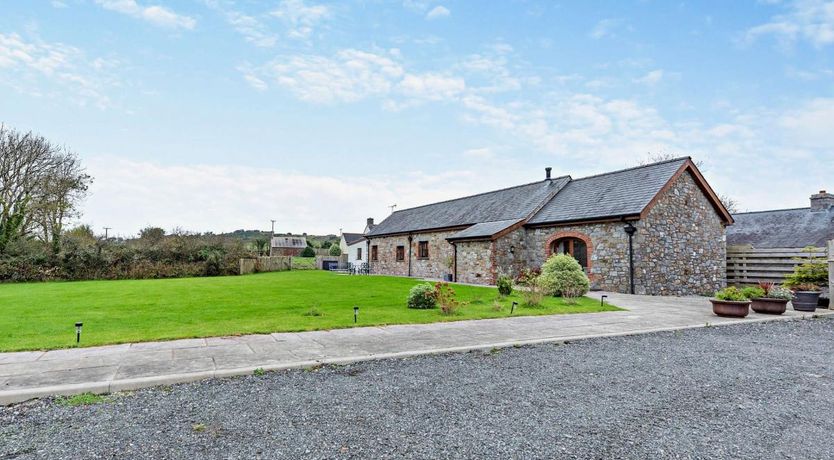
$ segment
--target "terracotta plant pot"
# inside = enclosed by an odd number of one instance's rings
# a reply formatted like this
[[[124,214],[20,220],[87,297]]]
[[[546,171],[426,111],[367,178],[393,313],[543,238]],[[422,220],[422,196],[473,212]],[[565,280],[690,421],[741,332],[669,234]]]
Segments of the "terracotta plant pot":
[[[749,313],[750,301],[728,301],[713,299],[711,299],[714,314],[724,317],[736,317],[741,318],[746,317]]]
[[[758,313],[780,315],[786,312],[788,300],[783,299],[763,298],[754,298],[751,302],[751,307],[753,311]]]
[[[796,291],[792,301],[793,309],[797,311],[810,312],[814,312],[818,305],[821,292],[817,291]]]

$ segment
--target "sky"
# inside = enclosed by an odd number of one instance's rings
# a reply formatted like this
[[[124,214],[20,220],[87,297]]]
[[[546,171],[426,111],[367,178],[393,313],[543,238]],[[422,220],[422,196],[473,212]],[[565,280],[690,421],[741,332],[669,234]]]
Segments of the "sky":
[[[433,1],[429,0],[324,2],[313,0],[246,1],[242,0],[3,0],[0,21],[0,123],[24,131],[32,130],[78,153],[94,181],[79,221],[126,237],[149,225],[197,231],[268,230],[274,218],[277,231],[316,234],[361,231],[368,216],[382,221],[391,210],[542,180],[546,166],[574,178],[634,166],[654,155],[693,156],[716,192],[736,199],[742,211],[808,206],[809,195],[823,188],[834,190],[834,1],[540,1]]]

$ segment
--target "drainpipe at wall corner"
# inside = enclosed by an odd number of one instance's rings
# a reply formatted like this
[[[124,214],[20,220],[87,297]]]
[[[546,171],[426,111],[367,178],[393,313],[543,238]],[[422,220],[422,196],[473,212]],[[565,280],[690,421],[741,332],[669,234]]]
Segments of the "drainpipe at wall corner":
[[[370,240],[366,238],[366,256],[368,267],[368,274],[369,276],[372,272],[372,261],[370,247]]]
[[[637,229],[632,222],[627,222],[627,224],[624,228],[624,231],[627,233],[629,241],[629,275],[630,293],[635,295],[635,283],[634,256],[633,239],[634,235],[637,231]]]
[[[412,275],[412,245],[413,237],[410,233],[408,236],[408,276],[411,277]]]
[[[453,282],[457,282],[457,246],[455,242],[452,242],[453,250],[453,272],[452,274],[453,278]]]

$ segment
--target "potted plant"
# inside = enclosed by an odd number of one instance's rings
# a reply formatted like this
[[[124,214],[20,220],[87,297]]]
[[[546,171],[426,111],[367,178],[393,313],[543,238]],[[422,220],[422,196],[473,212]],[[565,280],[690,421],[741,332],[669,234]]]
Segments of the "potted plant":
[[[793,309],[797,311],[808,312],[814,312],[818,305],[821,292],[818,285],[811,283],[799,283],[793,285],[793,296],[792,301]]]
[[[781,315],[786,311],[787,303],[792,299],[792,293],[787,289],[774,283],[762,282],[758,286],[745,288],[742,292],[744,295],[751,299],[751,309],[757,313]]]
[[[454,277],[452,273],[451,273],[454,267],[454,258],[451,256],[447,256],[445,260],[445,264],[449,271],[449,273],[445,274],[444,277],[444,281],[450,282],[454,281]]]
[[[812,247],[807,247],[803,251],[809,254],[803,263],[795,267],[794,272],[787,276],[785,285],[793,290],[794,296],[792,302],[794,310],[807,312],[811,312],[815,310],[819,304],[819,300],[821,293],[820,287],[824,285],[828,282],[828,267],[825,258],[821,257],[817,257],[812,254],[816,250]]]
[[[745,296],[743,292],[736,287],[728,287],[717,292],[714,299],[710,299],[713,306],[713,311],[717,316],[742,318],[748,315],[751,302],[748,297]]]

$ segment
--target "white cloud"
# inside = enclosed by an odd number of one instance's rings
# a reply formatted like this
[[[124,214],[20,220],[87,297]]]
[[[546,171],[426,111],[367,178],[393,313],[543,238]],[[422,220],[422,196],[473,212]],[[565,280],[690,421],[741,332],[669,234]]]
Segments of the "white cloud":
[[[643,84],[649,86],[653,86],[659,83],[663,79],[664,75],[664,71],[660,69],[656,69],[648,72],[647,74],[641,77],[634,80],[637,83]]]
[[[493,158],[494,154],[491,149],[487,148],[475,148],[473,149],[469,149],[464,152],[464,156],[471,158],[479,159],[484,160]]]
[[[614,18],[608,18],[598,21],[589,33],[590,38],[599,39],[615,35],[615,30],[621,27],[624,23],[624,19]]]
[[[284,21],[288,27],[288,34],[291,38],[304,39],[309,37],[317,24],[331,16],[331,10],[325,5],[307,5],[301,0],[285,0],[280,3],[278,8],[270,14]]]
[[[455,97],[459,95],[467,88],[463,78],[430,73],[423,74],[408,74],[399,82],[398,87],[405,96],[421,99],[432,100],[447,100]]]
[[[277,59],[260,70],[264,78],[291,91],[300,99],[317,103],[354,102],[372,95],[387,95],[404,74],[404,68],[392,58],[384,55],[351,49],[339,51],[333,58],[313,55],[303,55]]]
[[[437,19],[450,16],[451,13],[449,9],[441,5],[437,5],[426,14],[426,18],[430,20]]]
[[[834,152],[834,98],[817,98],[806,102],[799,107],[782,114],[778,121],[778,125],[785,130],[787,140],[795,147]]]
[[[193,29],[196,25],[196,20],[188,16],[178,14],[167,8],[158,5],[148,6],[143,6],[139,4],[134,0],[95,0],[97,4],[108,10],[114,11],[144,20],[157,26],[172,28],[176,28]]]
[[[339,226],[349,230],[361,229],[367,217],[376,217],[378,222],[388,214],[387,204],[396,203],[400,209],[487,190],[494,183],[475,173],[467,171],[450,171],[438,174],[416,171],[389,178],[364,175],[360,182],[347,175],[328,176],[303,174],[297,171],[260,167],[244,167],[232,165],[167,165],[144,161],[133,161],[115,157],[93,157],[85,161],[89,173],[95,178],[90,195],[84,206],[84,222],[113,227],[114,234],[131,235],[149,224],[169,229],[179,227],[194,231],[230,231],[243,228],[248,229],[269,228],[269,218],[278,220],[276,230],[321,234],[338,232]]]
[[[38,40],[26,40],[18,34],[13,33],[8,35],[0,33],[0,68],[5,70],[0,76],[0,83],[11,87],[20,92],[35,96],[49,96],[69,99],[80,105],[92,103],[101,108],[105,108],[111,105],[110,99],[103,90],[118,83],[108,72],[117,65],[114,61],[100,58],[90,60],[80,48],[60,43],[48,43]],[[56,91],[49,91],[45,81],[56,85]]]
[[[271,47],[275,45],[278,39],[277,35],[269,31],[263,23],[256,18],[236,11],[227,11],[225,14],[227,20],[232,27],[245,38],[245,40],[259,47]]]
[[[775,16],[768,22],[748,29],[744,35],[745,41],[750,42],[754,41],[760,37],[770,35],[776,37],[783,45],[788,46],[799,40],[806,40],[817,47],[834,44],[834,2],[821,0],[796,0],[790,4],[789,11],[785,14]]]

